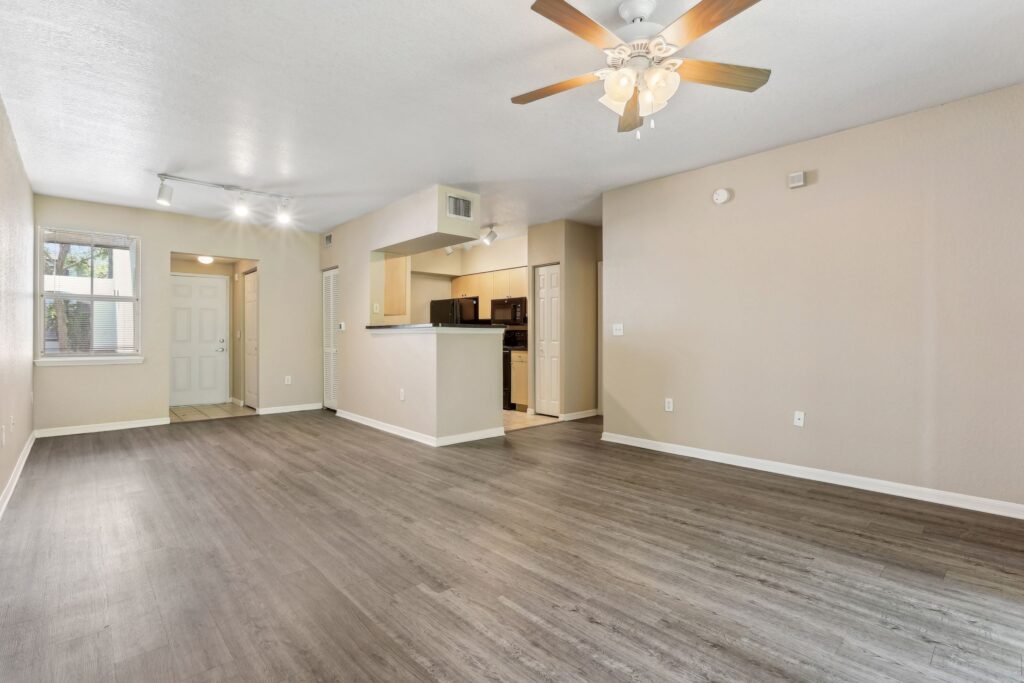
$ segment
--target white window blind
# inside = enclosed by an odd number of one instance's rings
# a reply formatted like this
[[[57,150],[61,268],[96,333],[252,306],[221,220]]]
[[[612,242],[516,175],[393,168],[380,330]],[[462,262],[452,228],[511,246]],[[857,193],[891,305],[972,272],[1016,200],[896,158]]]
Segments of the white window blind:
[[[40,297],[42,334],[41,357],[135,355],[140,352],[139,239],[131,236],[48,229],[43,229],[40,238],[40,268],[41,278]]]

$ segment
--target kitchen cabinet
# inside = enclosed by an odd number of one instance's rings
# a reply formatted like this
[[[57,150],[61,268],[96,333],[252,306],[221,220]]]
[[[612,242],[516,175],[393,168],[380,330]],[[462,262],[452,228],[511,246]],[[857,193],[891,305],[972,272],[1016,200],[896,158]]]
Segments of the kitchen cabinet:
[[[489,319],[491,315],[491,300],[513,297],[528,297],[528,267],[523,267],[468,275],[457,277],[452,280],[451,294],[452,298],[470,297],[474,296],[479,297],[479,314],[482,319]]]
[[[511,351],[511,400],[513,404],[528,405],[528,370],[527,351]]]
[[[509,297],[509,279],[510,270],[501,270],[492,272],[492,299],[503,299]]]
[[[520,267],[506,271],[509,275],[509,291],[508,296],[513,298],[528,297],[528,285],[529,281],[528,274],[528,267]]]

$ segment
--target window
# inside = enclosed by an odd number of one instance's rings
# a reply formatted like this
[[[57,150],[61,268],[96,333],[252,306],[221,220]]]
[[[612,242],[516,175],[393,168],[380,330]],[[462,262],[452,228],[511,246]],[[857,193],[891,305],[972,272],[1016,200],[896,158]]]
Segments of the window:
[[[134,237],[49,229],[43,229],[40,236],[41,252],[40,261],[41,283],[40,291],[41,357],[100,357],[135,356],[140,353],[139,240]]]

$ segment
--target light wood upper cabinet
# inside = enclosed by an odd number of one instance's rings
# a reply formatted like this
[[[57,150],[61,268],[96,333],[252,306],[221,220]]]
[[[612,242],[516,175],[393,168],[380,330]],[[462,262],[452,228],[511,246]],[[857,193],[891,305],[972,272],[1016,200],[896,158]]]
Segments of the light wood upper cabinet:
[[[452,282],[451,294],[452,298],[470,297],[475,296],[479,298],[479,314],[481,318],[487,319],[491,318],[491,300],[512,297],[527,297],[528,287],[527,267],[511,269],[466,275],[454,278]]]
[[[384,316],[400,315],[406,315],[408,306],[408,295],[409,257],[393,254],[385,254],[384,312]]]
[[[506,271],[509,275],[509,291],[508,296],[515,298],[528,296],[528,267],[520,267]]]
[[[501,270],[499,271],[494,271],[492,275],[492,299],[503,299],[509,297],[509,280],[510,270]]]

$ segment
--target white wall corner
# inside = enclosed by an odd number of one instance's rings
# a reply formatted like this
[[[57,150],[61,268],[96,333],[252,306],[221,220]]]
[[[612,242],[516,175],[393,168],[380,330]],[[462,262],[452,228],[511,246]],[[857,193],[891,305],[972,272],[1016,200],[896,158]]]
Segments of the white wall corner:
[[[28,457],[36,440],[36,432],[30,434],[16,462],[15,466],[0,496],[0,519],[1,519],[12,496]]]
[[[436,437],[418,432],[353,413],[339,409],[336,412],[337,417],[345,419],[387,433],[434,447],[438,446]]]
[[[665,453],[778,474],[803,479],[853,488],[1017,519],[1024,519],[1024,504],[997,500],[843,473],[714,451],[608,432],[604,432],[601,439],[606,442],[632,446]]]
[[[447,436],[437,437],[434,445],[439,446],[446,446],[491,438],[504,437],[505,433],[504,426],[490,429]]]

